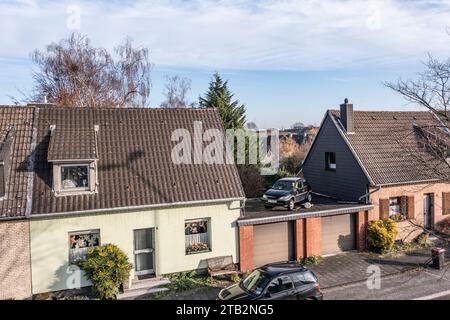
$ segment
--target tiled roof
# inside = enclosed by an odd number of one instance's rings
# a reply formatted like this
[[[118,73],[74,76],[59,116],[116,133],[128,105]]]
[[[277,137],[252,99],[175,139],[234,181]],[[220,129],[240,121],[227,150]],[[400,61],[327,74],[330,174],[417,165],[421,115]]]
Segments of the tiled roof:
[[[86,128],[78,126],[73,127],[69,126],[70,127],[55,127],[51,132],[48,154],[48,161],[69,160],[92,160],[97,159],[96,142],[94,127],[90,128]]]
[[[355,134],[347,134],[338,121],[338,128],[343,133],[375,185],[392,184],[437,180],[442,179],[443,175],[450,174],[449,168],[422,148],[420,139],[415,127],[440,127],[441,123],[431,112],[422,112],[354,111]],[[332,109],[329,114],[336,120],[340,120],[339,116],[340,112]]]
[[[0,201],[0,218],[11,218],[24,217],[26,213],[28,179],[29,175],[28,160],[31,149],[33,125],[33,116],[34,108],[26,107],[22,107],[0,106],[0,141],[4,141],[11,129],[15,131],[9,156],[10,166],[8,181],[6,181],[6,191],[5,195]]]
[[[35,172],[32,214],[59,213],[146,205],[242,198],[244,194],[235,165],[219,164],[174,164],[171,158],[172,147],[178,142],[171,142],[171,134],[175,129],[184,128],[193,133],[194,121],[202,121],[204,131],[210,128],[223,129],[218,113],[211,109],[94,109],[57,108],[41,108],[39,112],[37,143],[35,158]],[[98,125],[97,142],[98,174],[98,192],[94,194],[55,196],[52,191],[51,164],[47,161],[50,125],[56,125],[56,131],[61,128],[86,132]],[[68,145],[70,140],[64,139]]]

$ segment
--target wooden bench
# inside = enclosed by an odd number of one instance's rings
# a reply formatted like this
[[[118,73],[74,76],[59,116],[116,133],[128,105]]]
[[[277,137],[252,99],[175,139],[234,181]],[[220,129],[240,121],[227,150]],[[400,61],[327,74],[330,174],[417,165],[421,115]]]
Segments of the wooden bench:
[[[233,274],[238,273],[238,269],[236,264],[233,263],[233,259],[231,255],[229,256],[223,256],[211,258],[207,259],[208,271],[208,273],[212,279],[215,276],[219,276]]]

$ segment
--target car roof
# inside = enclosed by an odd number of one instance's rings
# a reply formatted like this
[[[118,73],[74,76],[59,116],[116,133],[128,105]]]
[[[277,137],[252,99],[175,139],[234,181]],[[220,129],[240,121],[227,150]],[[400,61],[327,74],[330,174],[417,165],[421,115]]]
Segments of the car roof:
[[[279,262],[277,263],[273,263],[265,265],[259,268],[260,269],[271,276],[275,276],[281,274],[291,273],[298,272],[303,272],[308,270],[308,269],[301,265],[295,262]]]

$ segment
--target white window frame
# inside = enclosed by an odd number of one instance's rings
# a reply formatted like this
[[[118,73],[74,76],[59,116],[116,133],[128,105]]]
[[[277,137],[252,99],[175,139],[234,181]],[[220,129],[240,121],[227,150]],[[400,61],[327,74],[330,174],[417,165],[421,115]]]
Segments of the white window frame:
[[[93,248],[100,246],[101,246],[101,236],[100,229],[94,229],[90,230],[74,231],[68,232],[68,248],[69,250],[68,255],[68,259],[69,265],[72,265],[76,263],[76,262],[84,259],[88,249]],[[98,234],[98,246],[92,246],[81,248],[71,248],[71,244],[70,240],[71,236],[80,235],[84,235],[87,234]],[[80,254],[85,256],[84,257],[74,262],[72,258],[74,255],[72,252],[75,250],[79,250]]]
[[[66,196],[83,194],[96,193],[98,184],[97,167],[97,161],[66,161],[64,162],[53,162],[53,190],[56,196]],[[71,188],[62,189],[62,169],[65,167],[78,167],[80,166],[88,168],[87,187]]]

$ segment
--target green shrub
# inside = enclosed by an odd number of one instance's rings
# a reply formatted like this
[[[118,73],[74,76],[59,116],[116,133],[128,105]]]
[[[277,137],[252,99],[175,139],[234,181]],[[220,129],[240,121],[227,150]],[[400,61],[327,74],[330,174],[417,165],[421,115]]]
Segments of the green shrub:
[[[303,265],[312,266],[317,265],[324,259],[320,256],[311,256],[304,258],[299,262]]]
[[[391,251],[394,245],[397,234],[397,225],[395,221],[389,219],[385,221],[381,220],[371,221],[368,226],[367,231],[368,246],[369,250],[379,253],[385,253]]]
[[[193,289],[195,288],[208,286],[210,284],[209,279],[210,278],[199,276],[195,270],[193,271],[174,273],[167,275],[167,277],[170,281],[170,283],[167,287],[170,289],[178,291],[183,291]]]
[[[422,233],[422,234],[418,236],[416,240],[417,244],[421,246],[422,247],[426,248],[431,246],[432,244],[428,234],[426,233]]]
[[[231,281],[235,283],[237,283],[241,281],[242,279],[240,274],[238,273],[233,273],[231,276]]]
[[[132,265],[129,263],[127,255],[115,245],[111,244],[96,247],[88,251],[86,260],[80,262],[79,265],[84,271],[88,279],[92,282],[94,291],[96,292],[101,299],[115,299],[119,291],[121,284],[128,280],[130,270],[132,269]]]

